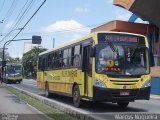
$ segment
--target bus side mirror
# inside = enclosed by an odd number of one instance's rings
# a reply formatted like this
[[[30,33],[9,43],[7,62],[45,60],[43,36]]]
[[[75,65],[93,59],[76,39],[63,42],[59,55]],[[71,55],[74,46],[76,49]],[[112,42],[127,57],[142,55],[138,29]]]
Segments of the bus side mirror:
[[[155,66],[154,57],[152,52],[150,52],[150,67],[151,67]]]
[[[91,47],[91,51],[90,49],[91,52],[90,55],[91,57],[95,57],[95,47]]]

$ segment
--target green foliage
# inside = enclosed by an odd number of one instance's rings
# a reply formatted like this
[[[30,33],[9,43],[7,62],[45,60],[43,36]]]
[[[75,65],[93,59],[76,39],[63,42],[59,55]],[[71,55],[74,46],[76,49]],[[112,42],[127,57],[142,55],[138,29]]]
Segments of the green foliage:
[[[19,57],[13,58],[9,57],[7,61],[7,63],[10,63],[21,64],[21,59]]]
[[[5,51],[5,55],[4,56],[6,60],[10,58],[12,58],[8,55],[10,54]],[[0,58],[2,59],[3,54],[3,50],[1,48],[0,50]]]
[[[4,59],[8,62],[6,63],[15,63],[20,64],[21,63],[21,59],[17,57],[18,58],[14,58],[10,57],[9,53],[5,51]],[[3,52],[1,48],[0,51],[0,61],[2,61]]]
[[[23,74],[26,78],[36,78],[37,66],[38,54],[42,52],[48,50],[44,48],[38,48],[36,47],[34,48],[28,52],[23,55],[22,59],[23,71],[24,69]]]

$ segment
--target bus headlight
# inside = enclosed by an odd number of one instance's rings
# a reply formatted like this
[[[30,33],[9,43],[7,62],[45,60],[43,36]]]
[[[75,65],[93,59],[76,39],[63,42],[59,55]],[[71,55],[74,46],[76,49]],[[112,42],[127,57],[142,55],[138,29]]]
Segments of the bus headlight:
[[[9,75],[7,73],[6,75],[6,79],[8,79]]]
[[[107,87],[104,82],[100,80],[95,78],[94,81],[94,86],[103,88],[107,88]]]
[[[151,86],[151,80],[149,80],[145,81],[146,82],[142,85],[142,89],[143,88]]]

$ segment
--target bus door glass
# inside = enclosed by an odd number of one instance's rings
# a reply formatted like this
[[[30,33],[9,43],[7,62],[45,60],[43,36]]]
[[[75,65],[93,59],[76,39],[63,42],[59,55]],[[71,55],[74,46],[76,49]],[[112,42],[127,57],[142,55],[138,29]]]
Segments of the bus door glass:
[[[44,77],[45,65],[46,61],[45,58],[39,58],[39,63],[38,68],[39,72],[38,73],[38,79],[40,88],[44,88]]]
[[[44,73],[45,69],[46,59],[44,58],[43,57],[42,66],[43,78],[43,82],[44,80]]]

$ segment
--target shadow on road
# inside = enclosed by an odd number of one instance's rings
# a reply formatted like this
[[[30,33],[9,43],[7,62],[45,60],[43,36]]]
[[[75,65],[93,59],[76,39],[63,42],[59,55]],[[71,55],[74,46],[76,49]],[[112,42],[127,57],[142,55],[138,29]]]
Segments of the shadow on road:
[[[90,102],[84,101],[84,107],[80,109],[86,110],[93,113],[104,113],[121,112],[148,112],[148,108],[143,108],[138,105],[139,104],[141,103],[136,103],[130,103],[128,107],[125,109],[121,109],[118,105],[114,103],[105,102],[101,103],[103,102]],[[36,87],[34,86],[27,85],[22,83],[21,85],[14,85],[25,90],[29,91],[29,92],[37,94],[41,96],[45,97],[44,92],[43,92]],[[61,102],[65,104],[73,106],[72,99],[72,98],[53,94],[52,98],[50,98],[56,101]],[[136,106],[134,105],[136,104]]]
[[[106,102],[93,102],[85,101],[83,102],[84,104],[82,109],[85,110],[89,111],[96,114],[97,113],[105,113],[120,112],[145,112],[149,111],[147,109],[139,108],[134,107],[130,105],[125,109],[120,108],[116,103]],[[65,97],[60,95],[56,95],[54,94],[51,98],[51,99],[67,104],[73,106],[72,99],[73,98],[67,97]],[[38,94],[40,95],[45,97],[45,95],[43,94]]]

